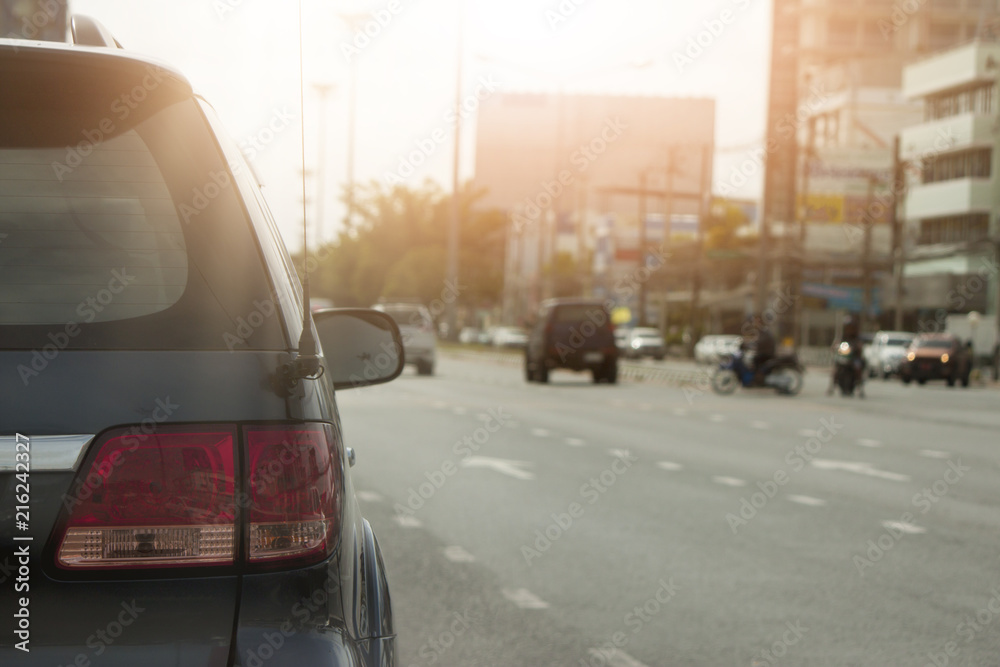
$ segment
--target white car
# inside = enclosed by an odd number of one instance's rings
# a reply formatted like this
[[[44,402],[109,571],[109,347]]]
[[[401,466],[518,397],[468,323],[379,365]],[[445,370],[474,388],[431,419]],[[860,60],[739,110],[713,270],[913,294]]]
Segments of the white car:
[[[880,331],[875,334],[871,343],[863,349],[863,353],[867,365],[869,377],[879,376],[883,378],[887,378],[898,373],[900,363],[904,359],[907,349],[916,336],[915,333],[898,331]]]
[[[380,303],[371,308],[387,313],[395,321],[401,332],[404,349],[405,363],[409,365],[415,365],[419,375],[433,375],[436,359],[436,338],[432,316],[425,306],[415,303]]]
[[[738,351],[742,341],[742,337],[738,335],[705,335],[696,344],[694,348],[695,362],[709,364],[716,363],[721,360],[724,356],[734,354]]]
[[[631,330],[626,340],[624,353],[626,357],[637,359],[643,357],[651,357],[657,360],[663,360],[666,353],[666,348],[664,340],[659,331],[655,328],[640,327]]]
[[[528,334],[525,329],[518,327],[497,327],[492,338],[492,345],[497,347],[522,348],[526,346],[528,339]]]

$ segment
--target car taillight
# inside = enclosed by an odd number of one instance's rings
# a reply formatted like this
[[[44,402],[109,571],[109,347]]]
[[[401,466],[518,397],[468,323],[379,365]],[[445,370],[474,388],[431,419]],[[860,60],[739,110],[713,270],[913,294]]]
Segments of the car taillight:
[[[249,517],[249,559],[251,563],[320,560],[333,551],[340,522],[342,490],[339,444],[334,437],[332,427],[324,424],[309,424],[295,427],[247,427],[246,432],[248,447],[248,475],[250,502]]]
[[[143,434],[136,432],[108,437],[83,469],[65,504],[71,508],[65,521],[57,555],[57,565],[70,569],[118,568],[231,565],[236,558],[235,433],[232,428],[202,427],[192,431]]]
[[[219,566],[233,566],[244,554],[249,564],[268,568],[317,562],[327,557],[336,545],[342,506],[342,474],[339,442],[328,423],[244,426],[245,457],[237,457],[236,426],[168,427],[155,434],[113,432],[104,438],[83,468],[65,501],[66,515],[61,525],[56,561],[60,568],[75,570]],[[240,549],[240,534],[247,536],[247,547]],[[246,491],[239,496],[247,502],[237,504],[237,490]]]

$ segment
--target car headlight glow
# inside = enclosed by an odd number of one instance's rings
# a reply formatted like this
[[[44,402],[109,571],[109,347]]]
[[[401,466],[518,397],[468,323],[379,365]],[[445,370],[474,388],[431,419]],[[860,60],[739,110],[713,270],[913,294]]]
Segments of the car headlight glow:
[[[908,352],[906,356],[907,360],[911,361],[911,362],[915,360],[915,353],[911,352]]]
[[[941,361],[942,363],[946,363],[948,362],[950,357],[947,353],[945,353],[941,355]]]

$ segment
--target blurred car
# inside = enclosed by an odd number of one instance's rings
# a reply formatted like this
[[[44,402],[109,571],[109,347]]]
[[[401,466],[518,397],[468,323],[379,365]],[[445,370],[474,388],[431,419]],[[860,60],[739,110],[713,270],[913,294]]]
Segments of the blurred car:
[[[550,370],[565,369],[579,372],[589,370],[592,374],[594,383],[616,383],[618,375],[618,349],[615,344],[614,329],[609,313],[602,301],[581,299],[551,299],[543,302],[525,349],[525,377],[530,382],[548,383]]]
[[[489,328],[482,330],[479,335],[478,343],[484,345],[492,345],[494,336],[498,327],[489,327]]]
[[[481,333],[482,333],[480,329],[473,327],[465,327],[460,330],[458,341],[463,344],[476,344],[480,342]]]
[[[959,382],[966,388],[969,384],[971,369],[971,356],[968,349],[957,336],[948,333],[918,334],[907,350],[906,355],[900,365],[899,372],[902,382],[907,385],[914,380],[921,385],[930,380],[944,379],[950,387]]]
[[[664,339],[656,328],[639,327],[630,331],[625,342],[625,350],[624,355],[629,358],[637,359],[644,357],[649,357],[659,360],[663,360],[666,352]]]
[[[735,354],[739,349],[742,342],[742,337],[738,335],[705,335],[697,342],[694,348],[695,363],[702,363],[711,364],[719,362],[723,357]]]
[[[916,336],[914,333],[898,331],[880,331],[875,334],[871,343],[864,348],[863,352],[868,370],[869,377],[879,376],[886,379],[898,373],[900,365],[906,355],[908,348]]]
[[[614,331],[615,344],[620,354],[624,357],[628,344],[628,338],[632,328],[626,327],[616,327]]]
[[[426,307],[417,303],[399,302],[376,304],[373,308],[389,315],[396,323],[402,334],[404,349],[405,363],[416,367],[417,373],[424,376],[433,375],[436,361],[436,348],[437,340],[432,316]]]
[[[0,314],[0,392],[0,491],[5,578],[0,614],[25,620],[0,643],[1,665],[248,665],[279,636],[282,658],[271,664],[393,665],[397,648],[382,553],[353,492],[354,453],[345,440],[336,402],[342,390],[387,381],[401,371],[401,334],[388,316],[363,309],[310,312],[291,258],[243,153],[226,134],[216,113],[178,70],[119,48],[96,21],[74,17],[75,45],[0,39],[0,239]],[[19,543],[20,596],[14,594],[14,545]],[[315,603],[310,614],[295,614],[305,591]],[[14,537],[14,507],[28,502],[21,522]]]
[[[520,327],[498,327],[494,333],[492,341],[492,345],[496,347],[516,348],[520,349],[525,347],[528,339],[528,334],[526,330]]]

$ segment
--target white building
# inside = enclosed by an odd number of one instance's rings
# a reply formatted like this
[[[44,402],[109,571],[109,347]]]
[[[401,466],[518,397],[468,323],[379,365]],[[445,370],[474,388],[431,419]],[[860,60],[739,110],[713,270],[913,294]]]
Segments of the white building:
[[[922,310],[921,324],[934,312],[933,322],[940,319],[941,311],[949,313],[987,312],[990,324],[997,322],[998,296],[998,268],[995,254],[1000,251],[1000,156],[996,149],[1000,118],[997,83],[1000,72],[1000,43],[976,41],[906,66],[903,77],[904,95],[923,102],[924,122],[905,129],[900,138],[901,159],[908,163],[905,208],[906,293],[903,304]]]

